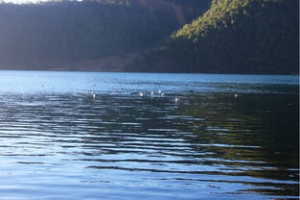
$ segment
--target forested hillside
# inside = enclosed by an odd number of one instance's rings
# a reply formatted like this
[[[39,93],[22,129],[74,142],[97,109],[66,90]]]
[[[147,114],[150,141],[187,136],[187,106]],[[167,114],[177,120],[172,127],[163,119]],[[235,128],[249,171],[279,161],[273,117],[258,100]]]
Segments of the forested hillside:
[[[149,71],[149,69],[156,71],[186,72],[230,73],[294,74],[298,74],[299,70],[299,0],[213,0],[211,8],[202,16],[197,19],[190,24],[186,25],[173,34],[160,46],[146,54],[139,64],[141,71]],[[149,66],[157,66],[154,68],[149,68]]]
[[[189,22],[207,10],[209,6],[209,0],[202,0],[201,2],[194,0],[101,0],[93,1],[89,0],[80,2],[72,1],[54,2],[56,1],[37,4],[27,4],[17,5],[4,3],[0,4],[0,68],[4,69],[8,68],[23,69],[46,69],[57,68],[54,63],[67,62],[78,62],[101,59],[110,56],[121,55],[128,52],[140,52],[156,43],[169,35],[183,24]],[[86,70],[83,65],[79,70]],[[102,70],[100,65],[96,70]]]
[[[78,70],[115,71],[181,72],[222,73],[294,74],[298,74],[299,70],[299,0],[84,0],[80,2],[74,1],[57,1],[35,4],[27,4],[17,5],[5,3],[0,3],[0,69]]]

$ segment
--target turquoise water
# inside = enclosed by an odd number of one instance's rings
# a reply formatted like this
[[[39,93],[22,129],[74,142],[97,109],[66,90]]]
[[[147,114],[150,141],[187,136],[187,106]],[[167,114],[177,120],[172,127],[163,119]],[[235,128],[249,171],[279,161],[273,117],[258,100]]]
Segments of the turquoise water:
[[[299,187],[299,84],[298,76],[214,75],[195,74],[102,73],[17,71],[0,71],[0,199],[298,199]]]

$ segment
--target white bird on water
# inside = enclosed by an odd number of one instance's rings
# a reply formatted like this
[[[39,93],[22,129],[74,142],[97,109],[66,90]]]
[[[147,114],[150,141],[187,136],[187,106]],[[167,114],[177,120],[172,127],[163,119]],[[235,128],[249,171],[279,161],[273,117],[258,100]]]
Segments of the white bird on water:
[[[164,94],[162,90],[158,90],[158,94],[161,96],[164,96]]]
[[[234,97],[236,100],[238,96],[238,94],[235,94]]]
[[[144,96],[144,93],[143,92],[139,92],[140,99],[141,98],[145,97]]]

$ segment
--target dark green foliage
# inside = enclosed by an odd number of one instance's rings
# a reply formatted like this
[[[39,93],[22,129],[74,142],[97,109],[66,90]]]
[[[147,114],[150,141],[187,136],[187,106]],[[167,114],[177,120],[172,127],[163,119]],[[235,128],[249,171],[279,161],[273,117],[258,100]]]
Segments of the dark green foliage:
[[[1,55],[6,58],[10,55],[14,57],[42,59],[65,59],[92,58],[109,54],[132,50],[149,46],[159,38],[167,35],[177,26],[176,22],[168,14],[160,21],[154,17],[145,9],[111,5],[104,5],[96,3],[65,2],[63,3],[51,3],[44,5],[25,5],[21,6],[11,5],[0,5],[0,33]]]
[[[211,8],[201,17],[181,29],[175,33],[163,44],[164,48],[153,50],[145,59],[150,65],[159,63],[163,67],[172,67],[173,71],[182,72],[234,73],[259,73],[282,74],[298,74],[298,64],[299,51],[299,0],[213,0]],[[142,69],[147,71],[147,65]]]
[[[123,52],[136,51],[149,47],[168,35],[179,27],[172,11],[164,7],[159,10],[152,10],[148,9],[144,6],[136,4],[130,5],[130,1],[126,1],[129,5],[123,5],[109,3],[85,2],[73,2],[66,1],[62,2],[52,2],[41,4],[28,4],[24,5],[4,4],[0,4],[0,63],[20,61],[40,61],[85,60],[94,59],[105,56],[118,54]]]
[[[45,63],[69,61],[75,62],[93,60],[113,55],[120,55],[130,52],[142,52],[149,49],[137,65],[125,69],[131,71],[178,72],[236,73],[298,74],[299,68],[299,0],[175,0],[96,0],[98,1],[85,0],[81,2],[72,2],[68,1],[37,4],[16,5],[12,4],[0,4],[0,62],[1,68],[17,63],[20,67],[25,63],[39,63]],[[185,25],[170,36],[170,34],[188,21],[193,23]]]
[[[199,12],[204,12],[203,8],[198,8],[193,0],[161,0],[154,2],[161,6],[157,9],[152,1],[146,1],[147,5],[142,4],[137,0],[99,0],[98,2],[92,1],[88,1],[78,2],[74,1],[50,2],[39,4],[26,4],[22,5],[6,4],[0,4],[0,65],[4,66],[8,63],[12,63],[53,62],[84,60],[92,60],[107,56],[142,50],[151,46],[169,35],[180,26],[176,18],[176,14],[173,9],[173,4],[170,6],[164,2],[175,3],[183,8],[196,6],[193,12],[184,12],[186,18],[199,15]],[[205,0],[201,5],[208,5],[210,0]],[[190,5],[181,4],[184,2]]]

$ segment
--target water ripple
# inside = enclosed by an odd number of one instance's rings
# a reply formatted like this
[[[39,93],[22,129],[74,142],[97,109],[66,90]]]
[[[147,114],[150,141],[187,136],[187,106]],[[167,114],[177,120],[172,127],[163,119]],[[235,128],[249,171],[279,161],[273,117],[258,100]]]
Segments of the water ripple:
[[[159,193],[166,192],[160,199],[170,198],[175,199],[198,199],[198,195],[204,197],[220,198],[219,194],[235,199],[295,198],[299,192],[297,188],[299,178],[297,144],[292,142],[296,139],[293,131],[285,129],[290,138],[284,136],[270,125],[270,121],[278,120],[274,114],[282,102],[288,101],[295,105],[295,101],[291,101],[283,96],[277,95],[281,100],[274,105],[262,106],[263,102],[254,102],[257,104],[251,107],[249,100],[232,101],[232,95],[226,93],[208,94],[167,94],[163,97],[157,95],[140,98],[136,92],[123,94],[98,94],[94,100],[88,93],[35,95],[10,96],[4,101],[2,96],[0,107],[0,173],[2,177],[0,188],[6,197],[14,196],[12,190],[24,195],[18,199],[30,199],[32,192],[40,191],[46,199],[58,198],[69,199],[90,199],[101,197],[95,188],[102,190],[104,195],[114,191],[124,194],[128,192],[133,199],[146,195],[157,198]],[[289,115],[294,112],[286,110],[287,106],[284,102],[282,109]],[[259,98],[271,99],[274,97],[262,94]],[[181,102],[174,102],[175,96],[181,96]],[[83,189],[72,196],[71,192],[79,189]],[[283,123],[293,126],[292,121]],[[49,188],[58,191],[55,195]],[[195,196],[188,196],[191,192]]]

